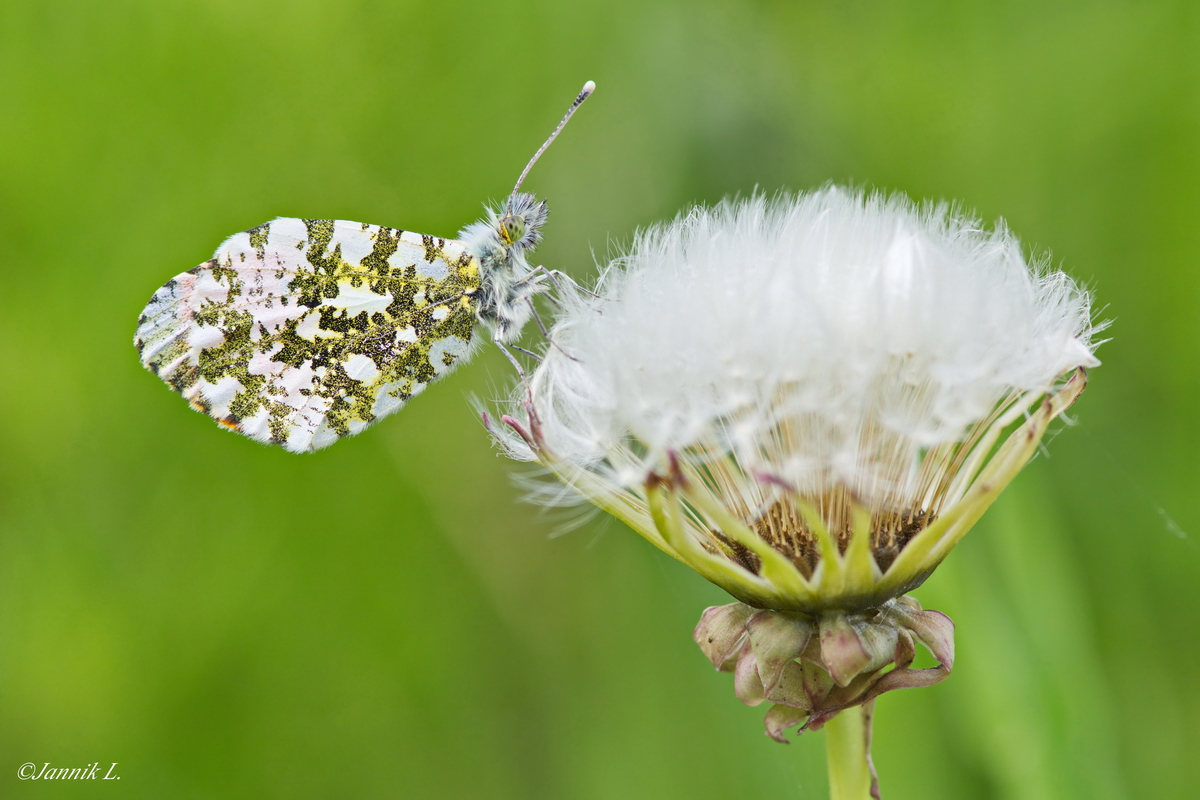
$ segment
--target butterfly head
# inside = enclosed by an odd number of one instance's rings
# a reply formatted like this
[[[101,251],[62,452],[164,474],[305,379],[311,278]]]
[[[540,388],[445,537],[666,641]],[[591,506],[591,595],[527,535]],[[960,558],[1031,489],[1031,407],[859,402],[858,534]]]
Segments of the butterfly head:
[[[547,219],[549,211],[546,202],[537,200],[533,194],[520,193],[512,196],[502,205],[495,209],[488,207],[486,218],[464,228],[459,235],[469,253],[480,259],[485,272],[492,273],[500,272],[514,273],[518,278],[528,270],[523,253],[535,248],[542,238],[541,230]]]
[[[541,230],[548,218],[548,205],[531,194],[520,192],[520,188],[529,171],[580,105],[594,91],[595,85],[589,80],[557,127],[525,167],[507,200],[497,209],[488,208],[488,217],[460,231],[460,237],[468,253],[479,260],[480,288],[474,299],[478,319],[492,329],[494,339],[501,343],[514,342],[533,312],[532,297],[547,290],[537,268],[530,268],[524,253],[535,248],[542,238]]]
[[[542,237],[541,229],[545,224],[549,210],[546,202],[537,200],[533,194],[519,193],[510,197],[496,221],[497,231],[501,241],[505,247],[518,251],[530,250],[537,246]]]

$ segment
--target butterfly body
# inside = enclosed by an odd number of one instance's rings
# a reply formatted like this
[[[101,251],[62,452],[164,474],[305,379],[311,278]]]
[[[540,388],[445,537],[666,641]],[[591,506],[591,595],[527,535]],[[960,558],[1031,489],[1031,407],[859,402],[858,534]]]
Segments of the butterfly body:
[[[541,240],[541,229],[549,213],[548,207],[530,194],[516,194],[501,214],[489,209],[488,218],[472,224],[460,232],[464,245],[480,262],[483,277],[478,308],[479,320],[493,331],[494,339],[503,344],[513,342],[533,312],[528,298],[544,290],[540,281],[545,275],[530,268],[523,254],[534,248]]]

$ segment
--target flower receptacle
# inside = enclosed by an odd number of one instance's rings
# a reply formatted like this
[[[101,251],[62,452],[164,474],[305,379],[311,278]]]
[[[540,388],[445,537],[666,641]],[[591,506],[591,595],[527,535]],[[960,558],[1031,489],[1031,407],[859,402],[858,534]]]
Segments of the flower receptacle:
[[[954,623],[941,612],[922,609],[916,600],[907,596],[889,600],[878,608],[851,613],[835,610],[813,615],[757,609],[740,602],[706,609],[693,635],[700,648],[719,671],[733,673],[735,693],[742,702],[754,706],[770,700],[773,705],[764,720],[768,736],[784,743],[786,730],[799,726],[801,731],[818,729],[844,710],[870,703],[888,691],[932,685],[948,676],[954,664]],[[936,667],[921,670],[912,667],[918,641],[939,661]]]

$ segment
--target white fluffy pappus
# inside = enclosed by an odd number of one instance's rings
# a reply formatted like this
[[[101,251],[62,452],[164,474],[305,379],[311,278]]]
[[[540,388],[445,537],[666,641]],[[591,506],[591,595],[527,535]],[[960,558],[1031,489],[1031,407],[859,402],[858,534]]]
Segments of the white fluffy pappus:
[[[1096,365],[1089,295],[1063,273],[1024,257],[1019,243],[1002,223],[990,230],[946,204],[916,204],[906,198],[830,187],[797,196],[753,197],[693,210],[638,235],[627,255],[614,261],[601,278],[596,296],[568,287],[543,361],[511,400],[511,430],[496,433],[514,458],[540,461],[584,498],[655,529],[646,488],[671,471],[690,479],[810,578],[817,562],[811,525],[802,521],[804,508],[813,507],[843,549],[852,533],[854,508],[873,514],[872,543],[890,551],[874,554],[881,571],[914,534],[965,496],[1006,426],[1032,414],[1039,400],[1057,391],[1066,372]],[[756,573],[755,557],[729,547],[725,528],[688,498],[683,512],[701,545]]]

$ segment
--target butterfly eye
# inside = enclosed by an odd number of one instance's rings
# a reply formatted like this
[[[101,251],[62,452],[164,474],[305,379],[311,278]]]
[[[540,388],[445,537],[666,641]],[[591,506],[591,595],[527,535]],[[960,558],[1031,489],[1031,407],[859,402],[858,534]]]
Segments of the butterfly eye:
[[[508,215],[501,220],[500,227],[502,236],[506,244],[511,245],[515,242],[519,241],[525,232],[525,223],[523,217]]]

